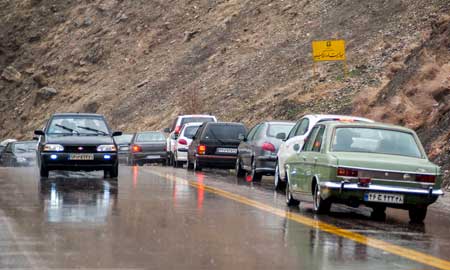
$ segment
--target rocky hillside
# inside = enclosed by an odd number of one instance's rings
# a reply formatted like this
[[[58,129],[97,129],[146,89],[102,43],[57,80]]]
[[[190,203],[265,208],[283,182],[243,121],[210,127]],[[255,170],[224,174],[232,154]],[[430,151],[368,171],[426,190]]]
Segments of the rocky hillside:
[[[262,119],[297,119],[303,114],[312,112],[349,113],[369,116],[384,121],[403,124],[417,129],[433,159],[448,169],[449,130],[448,126],[449,22],[450,4],[448,0],[379,0],[367,1],[345,0],[146,0],[0,0],[0,137],[30,137],[32,130],[43,125],[46,118],[54,112],[71,111],[99,112],[105,114],[116,128],[127,130],[157,129],[166,126],[176,114],[190,112],[210,112],[223,120],[242,121],[251,125]],[[311,40],[337,38],[346,40],[349,72],[348,77],[343,76],[342,63],[322,63],[318,65],[319,76],[312,75]]]

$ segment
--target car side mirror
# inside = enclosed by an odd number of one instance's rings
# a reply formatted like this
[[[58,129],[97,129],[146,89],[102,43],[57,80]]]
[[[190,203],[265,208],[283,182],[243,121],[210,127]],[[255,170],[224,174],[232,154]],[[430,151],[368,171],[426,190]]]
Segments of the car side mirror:
[[[293,149],[295,150],[293,151],[299,152],[300,148],[300,145],[298,144],[294,144]]]
[[[238,138],[240,141],[245,141],[243,142],[247,141],[246,136],[244,134],[240,134],[239,133]]]
[[[45,134],[43,130],[35,130],[34,133],[35,135],[40,136],[44,136]]]
[[[194,136],[193,135],[192,140],[195,140],[197,138]]]
[[[278,133],[276,136],[276,138],[281,140],[285,140],[286,136],[286,133]]]
[[[113,137],[118,136],[120,136],[124,133],[121,131],[114,131],[112,134]]]
[[[166,127],[168,128],[164,128],[163,132],[164,130],[164,133],[170,133],[171,132],[170,128]]]

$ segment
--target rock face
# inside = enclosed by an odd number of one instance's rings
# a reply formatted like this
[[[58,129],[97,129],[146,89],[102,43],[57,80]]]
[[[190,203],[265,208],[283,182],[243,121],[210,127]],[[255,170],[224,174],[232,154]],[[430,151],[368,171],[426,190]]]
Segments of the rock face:
[[[1,77],[5,80],[9,82],[20,82],[22,79],[22,74],[18,71],[12,66],[8,66],[8,67],[4,69],[1,75]]]
[[[58,92],[55,88],[49,87],[44,87],[40,89],[39,89],[37,93],[37,97],[41,99],[48,99],[58,94]]]

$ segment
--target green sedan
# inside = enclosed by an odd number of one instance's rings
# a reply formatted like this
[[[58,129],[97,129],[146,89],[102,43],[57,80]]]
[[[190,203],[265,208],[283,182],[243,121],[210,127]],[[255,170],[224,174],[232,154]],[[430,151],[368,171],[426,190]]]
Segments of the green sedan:
[[[286,201],[289,206],[297,206],[302,201],[311,201],[317,213],[328,213],[332,203],[342,203],[353,207],[357,207],[362,204],[372,208],[372,218],[384,220],[386,207],[398,208],[408,210],[411,221],[420,223],[425,219],[428,205],[433,204],[442,193],[441,187],[442,177],[439,167],[429,161],[417,135],[412,130],[402,127],[378,123],[337,122],[331,121],[317,124],[313,129],[300,150],[297,144],[297,153],[287,159],[286,168],[288,184],[286,188]]]

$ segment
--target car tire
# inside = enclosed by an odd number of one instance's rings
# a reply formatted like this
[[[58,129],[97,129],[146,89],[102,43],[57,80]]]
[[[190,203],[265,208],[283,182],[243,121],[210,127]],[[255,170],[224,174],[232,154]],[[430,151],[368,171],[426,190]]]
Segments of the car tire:
[[[118,170],[118,165],[115,165],[111,170],[110,168],[109,174],[110,178],[116,178],[118,177],[118,173],[119,169]]]
[[[279,172],[279,165],[277,161],[275,168],[274,179],[274,187],[276,191],[281,191],[285,190],[286,186],[286,182],[281,179]]]
[[[286,194],[286,202],[287,206],[292,207],[298,207],[300,203],[300,201],[295,199],[292,194],[290,189],[290,185],[288,179],[286,181],[285,196]]]
[[[250,174],[252,183],[253,182],[260,182],[262,179],[262,175],[261,173],[257,173],[256,170],[256,162],[254,158],[252,160],[252,164]]]
[[[194,162],[193,167],[194,171],[201,171],[202,169],[203,168],[199,165],[197,160],[194,160]]]
[[[194,165],[190,162],[188,160],[187,164],[186,168],[188,169],[186,170],[193,170],[194,169]]]
[[[386,218],[386,207],[384,206],[376,206],[378,207],[373,207],[373,211],[371,213],[371,217],[373,220],[380,221],[384,221]]]
[[[49,171],[44,165],[40,165],[40,177],[43,178],[48,178],[49,176]]]
[[[316,183],[314,186],[313,201],[314,211],[319,214],[324,214],[329,213],[329,212],[331,208],[331,202],[328,200],[326,200],[322,199],[321,194],[320,186],[316,181]]]
[[[235,169],[236,177],[239,178],[240,178],[244,177],[246,172],[245,171],[242,167],[241,165],[241,161],[239,157],[236,160],[236,164]]]
[[[427,207],[413,207],[408,210],[411,224],[412,223],[416,223],[420,224],[423,223],[423,222],[426,217],[427,213]]]

